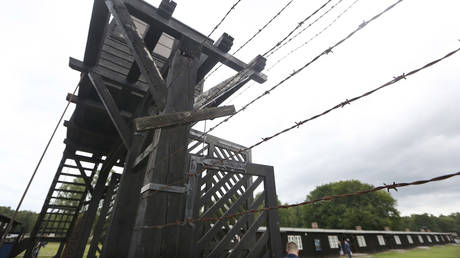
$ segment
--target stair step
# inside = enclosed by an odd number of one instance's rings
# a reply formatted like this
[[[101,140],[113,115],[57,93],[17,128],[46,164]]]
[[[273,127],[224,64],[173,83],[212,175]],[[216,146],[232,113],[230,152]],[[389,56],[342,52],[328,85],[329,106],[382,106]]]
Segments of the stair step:
[[[48,208],[60,209],[63,210],[75,210],[79,207],[75,206],[71,206],[59,205],[51,205],[53,204],[49,205],[48,204]]]
[[[53,199],[65,200],[72,201],[80,201],[80,199],[74,198],[60,197],[50,197]]]
[[[83,183],[70,182],[64,181],[57,181],[57,183],[67,184],[71,185],[82,186],[87,186]]]
[[[85,192],[83,191],[70,190],[66,189],[55,189],[57,188],[53,189],[53,191],[62,192],[75,193],[79,194],[83,194]]]
[[[79,166],[71,165],[64,164],[63,167],[76,169],[80,169],[77,167]],[[81,167],[85,170],[91,171],[94,169],[83,167]]]
[[[80,174],[75,174],[65,173],[61,173],[61,175],[75,177],[82,178],[82,175]]]

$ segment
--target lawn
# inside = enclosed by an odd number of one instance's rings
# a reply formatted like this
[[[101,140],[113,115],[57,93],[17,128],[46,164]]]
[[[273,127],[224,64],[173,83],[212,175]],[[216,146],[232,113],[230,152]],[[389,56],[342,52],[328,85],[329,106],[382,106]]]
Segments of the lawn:
[[[460,245],[450,245],[448,246],[439,246],[428,248],[417,248],[409,250],[405,250],[391,251],[376,254],[371,257],[376,258],[433,258],[460,258]]]
[[[59,247],[59,243],[48,243],[46,246],[41,248],[38,257],[40,258],[53,257],[56,253]],[[88,250],[89,249],[89,245],[87,245],[84,257],[85,257]],[[23,257],[25,251],[18,256],[16,257]]]

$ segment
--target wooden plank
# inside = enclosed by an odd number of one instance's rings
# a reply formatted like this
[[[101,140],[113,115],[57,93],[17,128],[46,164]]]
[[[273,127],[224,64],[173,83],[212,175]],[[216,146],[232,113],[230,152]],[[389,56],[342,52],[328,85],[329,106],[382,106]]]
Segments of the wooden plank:
[[[102,50],[102,52],[103,54],[108,56],[109,57],[115,57],[119,59],[122,59],[128,62],[133,62],[134,59],[131,53],[126,53],[123,51],[121,51],[115,47],[107,44],[105,44]]]
[[[30,234],[30,238],[31,240],[32,238],[31,245],[27,247],[26,255],[31,255],[35,244],[37,240],[37,236],[39,232],[41,223],[45,217],[47,213],[48,209],[48,204],[49,204],[55,190],[55,187],[62,171],[64,165],[67,158],[67,154],[65,153],[64,153],[58,167],[53,180],[47,194],[45,201],[43,205],[40,213]]]
[[[84,60],[85,65],[89,67],[93,67],[97,65],[98,60],[105,36],[105,33],[110,16],[110,13],[105,5],[103,0],[94,0],[93,8],[86,46]]]
[[[76,244],[74,252],[72,254],[72,258],[79,258],[83,257],[84,252],[92,227],[99,205],[99,203],[102,198],[105,191],[105,185],[109,174],[112,168],[117,161],[123,154],[125,150],[122,144],[117,143],[112,150],[104,162],[100,171],[98,177],[90,203],[88,209],[85,214],[80,225],[80,229],[78,233],[78,238],[80,241]]]
[[[270,256],[274,258],[276,257],[280,257],[282,253],[279,219],[278,214],[278,209],[267,211],[268,215],[267,228],[267,232],[269,232],[270,238],[269,242]],[[270,169],[267,168],[267,175],[264,181],[264,187],[266,196],[265,207],[274,207],[278,205],[277,200],[276,189],[274,175],[273,167]]]
[[[233,105],[231,106],[227,106],[211,108],[199,110],[187,111],[171,113],[154,116],[145,117],[137,118],[134,121],[136,131],[143,131],[172,126],[183,125],[204,120],[227,116],[231,115],[235,113],[235,109]]]
[[[165,19],[158,14],[155,7],[152,6],[144,1],[127,1],[126,5],[130,12],[132,14],[136,17],[161,30],[162,30],[175,38],[181,38],[186,37],[194,41],[199,44],[202,44],[203,53],[209,56],[211,56],[238,72],[247,68],[247,64],[229,54],[222,51],[215,46],[214,46],[212,41],[204,35],[191,28],[179,21],[173,18],[169,19]],[[267,76],[257,71],[251,78],[258,82],[262,83],[267,80]]]
[[[252,240],[260,226],[263,225],[266,220],[267,216],[267,212],[262,212],[249,227],[245,234],[234,248],[236,250],[240,250],[245,249],[254,250],[255,245]],[[262,236],[260,236],[259,241],[263,242],[268,240],[268,232],[265,239],[262,234]],[[229,255],[228,258],[232,258],[237,257],[238,253],[239,252],[236,252]],[[249,257],[254,257],[254,254],[253,256],[246,256]],[[258,256],[256,255],[255,255],[256,258]]]
[[[83,191],[70,190],[64,189],[54,189],[55,191],[60,192],[64,192],[78,194],[82,194],[85,192]]]
[[[253,183],[236,202],[232,203],[231,207],[221,216],[226,216],[230,214],[234,213],[242,206],[244,201],[252,195],[254,190],[262,183],[263,179],[262,177],[258,177]],[[220,220],[215,222],[215,223],[211,229],[205,233],[205,235],[201,237],[197,244],[202,245],[211,240],[218,232],[221,228],[224,221]],[[234,191],[232,194],[230,191],[225,194],[226,196],[225,198],[223,197],[210,209],[201,216],[206,217],[213,213],[209,212],[215,207],[220,206],[223,200],[228,199],[227,194],[228,196],[230,192],[230,196],[234,194]],[[247,179],[247,177],[243,178],[237,183],[243,183],[243,181]],[[233,187],[232,190],[237,189],[236,187]]]
[[[100,76],[94,72],[90,72],[88,75],[105,108],[110,117],[122,140],[126,147],[129,148],[131,144],[131,140],[132,136],[129,128],[125,121],[120,114],[120,111],[117,106],[115,102]]]
[[[82,163],[78,160],[74,160],[77,166],[79,171],[80,171],[82,177],[83,177],[85,185],[87,189],[90,193],[92,196],[93,192],[93,188],[91,184],[91,178],[86,175],[85,170],[81,164]]]
[[[146,47],[142,39],[136,29],[136,27],[125,5],[121,0],[107,0],[106,4],[124,35],[127,43],[130,48],[142,74],[143,74],[148,83],[149,90],[155,102],[156,106],[158,106],[160,110],[164,107],[166,101],[167,89],[165,82],[156,65],[150,53]]]
[[[243,216],[238,218],[238,220],[226,234],[225,237],[223,237],[209,254],[208,256],[213,257],[221,257],[225,249],[230,243],[230,241],[234,236],[240,229],[248,221],[250,217],[254,216],[254,214],[247,214]],[[259,198],[248,208],[251,209],[256,209],[262,204],[263,198]]]
[[[217,59],[211,56],[207,56],[203,61],[200,66],[198,70],[197,83],[199,83],[212,68],[218,63]],[[228,52],[231,48],[233,45],[233,37],[232,37],[226,33],[223,33],[223,34],[214,44],[215,47],[224,52]]]
[[[146,147],[144,151],[143,151],[136,157],[134,162],[133,167],[135,167],[141,163],[146,157],[148,157],[153,150],[154,146],[153,147],[153,142]]]
[[[73,69],[84,73],[92,71],[100,75],[106,80],[127,88],[140,94],[144,95],[148,89],[147,85],[140,83],[132,84],[127,82],[126,79],[120,73],[114,72],[106,68],[98,66],[94,70],[88,67],[81,61],[77,59],[70,57],[69,60],[69,67]]]
[[[134,134],[131,147],[126,155],[124,168],[117,191],[115,200],[111,208],[111,220],[109,225],[107,225],[105,231],[106,233],[103,237],[102,257],[128,257],[128,253],[131,236],[134,226],[142,181],[144,177],[144,172],[143,168],[134,168],[132,165],[136,156],[144,145],[146,139],[148,139],[149,134]],[[136,117],[146,113],[150,99],[150,95],[146,94],[138,105],[135,111],[134,116]]]
[[[119,60],[115,57],[115,58],[105,55],[101,55],[101,57],[99,63],[100,66],[103,66],[110,69],[115,72],[117,72],[123,75],[126,75],[129,71],[130,65],[123,61]]]
[[[98,102],[91,100],[88,99],[84,100],[80,99],[79,96],[68,93],[69,94],[65,97],[67,101],[71,101],[71,103],[73,103],[101,111],[106,112],[107,112],[105,107],[101,104]],[[127,111],[121,110],[120,111],[120,115],[125,118],[130,118],[132,117],[132,113]],[[93,132],[88,130],[88,134],[89,133],[96,135],[97,134]]]
[[[133,143],[131,148],[128,153],[122,176],[118,190],[115,203],[112,212],[112,219],[109,227],[107,231],[107,236],[103,244],[102,257],[113,258],[121,258],[128,257],[128,252],[132,233],[135,226],[135,222],[138,206],[140,194],[140,189],[143,182],[145,167],[133,167],[132,164],[134,158],[142,146],[142,137],[139,135],[135,135],[133,139]]]
[[[228,98],[235,92],[247,83],[256,72],[265,66],[266,59],[260,56],[251,61],[247,68],[240,71],[235,75],[223,81],[195,98],[194,108],[199,108],[217,106]]]
[[[262,252],[267,249],[267,241],[268,241],[270,236],[269,235],[267,231],[265,231],[260,238],[259,238],[254,246],[250,247],[250,252],[248,253],[248,257],[259,257]],[[279,255],[275,257],[281,257],[281,255]]]
[[[248,164],[236,161],[230,160],[223,160],[215,158],[199,158],[200,162],[207,166],[207,168],[226,171],[231,173],[246,174],[247,174],[247,167],[253,164]],[[260,175],[255,173],[251,173],[251,175]]]
[[[114,189],[119,181],[119,177],[112,175],[111,179],[108,186],[103,203],[102,208],[101,208],[97,222],[93,231],[94,231],[91,243],[88,251],[87,258],[96,258],[96,250],[99,244],[102,237],[103,229],[106,220],[106,216],[109,210],[112,200],[112,196],[115,194]]]
[[[150,153],[148,162],[145,168],[146,172],[143,185],[150,183],[177,185],[177,181],[183,180],[185,176],[188,153],[186,148],[179,148],[188,144],[189,125],[183,125],[174,127],[163,128],[155,130],[152,138],[153,146],[159,146]],[[199,45],[183,37],[177,51],[174,52],[168,75],[168,93],[166,105],[164,112],[168,113],[193,110],[193,103],[194,89],[199,60]],[[171,227],[160,230],[133,230],[131,241],[129,257],[189,257],[188,241],[176,241],[183,236],[183,227]],[[158,225],[183,219],[185,207],[185,196],[181,194],[162,192],[151,194],[146,193],[140,197],[137,214],[136,226]],[[166,161],[164,157],[170,157]]]
[[[144,40],[147,50],[151,53],[157,44],[162,34],[162,32],[151,26],[147,26],[149,27],[145,35]],[[157,11],[161,15],[166,19],[169,19],[172,15],[176,7],[176,3],[172,1],[162,1]],[[139,67],[135,61],[132,65],[128,74],[127,80],[131,82],[136,82],[139,78],[141,74]]]

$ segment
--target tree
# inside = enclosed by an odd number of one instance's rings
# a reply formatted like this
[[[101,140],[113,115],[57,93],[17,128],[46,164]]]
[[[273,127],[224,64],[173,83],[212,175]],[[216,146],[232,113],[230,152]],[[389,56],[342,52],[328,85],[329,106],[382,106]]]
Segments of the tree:
[[[432,231],[441,232],[456,232],[460,235],[460,213],[456,212],[458,213],[453,213],[449,215],[441,215],[438,217],[426,213],[422,214],[415,214],[407,216],[401,218],[401,229],[408,228],[413,231],[418,231],[423,228],[424,229],[428,229]]]
[[[358,225],[366,229],[382,229],[386,226],[393,228],[399,228],[400,218],[398,210],[395,208],[396,200],[388,193],[384,191],[379,191],[371,193],[312,204],[301,207],[296,211],[298,216],[301,221],[296,223],[304,227],[310,227],[312,222],[317,222],[321,228],[330,228],[351,229]],[[317,187],[306,198],[308,201],[321,198],[330,195],[338,195],[353,192],[368,190],[374,187],[371,185],[362,183],[357,180],[350,180],[331,183]]]
[[[27,232],[31,232],[32,229],[38,216],[39,215],[35,212],[27,210],[23,210],[18,212],[16,219],[16,221],[20,222],[24,228],[24,232],[29,233]],[[13,217],[14,211],[11,207],[0,206],[0,214],[5,215],[11,218]]]

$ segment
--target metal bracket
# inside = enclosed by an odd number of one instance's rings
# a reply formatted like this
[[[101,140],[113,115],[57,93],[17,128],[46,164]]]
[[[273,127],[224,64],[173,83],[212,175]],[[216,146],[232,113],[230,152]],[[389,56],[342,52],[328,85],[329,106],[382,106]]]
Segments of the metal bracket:
[[[152,183],[151,183],[144,185],[141,189],[141,194],[142,194],[148,191],[158,191],[176,193],[185,193],[187,192],[187,188],[186,187],[176,186],[171,186],[160,184]]]

